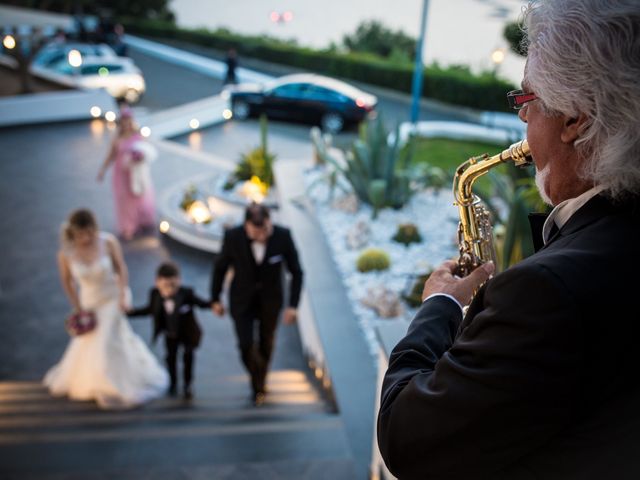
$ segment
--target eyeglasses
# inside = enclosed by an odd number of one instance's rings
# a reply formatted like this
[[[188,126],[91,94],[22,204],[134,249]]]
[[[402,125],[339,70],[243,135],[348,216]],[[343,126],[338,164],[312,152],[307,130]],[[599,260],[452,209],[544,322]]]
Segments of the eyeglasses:
[[[509,104],[512,109],[519,110],[523,108],[527,103],[535,100],[539,97],[534,93],[526,93],[521,90],[514,90],[507,93],[507,97]]]

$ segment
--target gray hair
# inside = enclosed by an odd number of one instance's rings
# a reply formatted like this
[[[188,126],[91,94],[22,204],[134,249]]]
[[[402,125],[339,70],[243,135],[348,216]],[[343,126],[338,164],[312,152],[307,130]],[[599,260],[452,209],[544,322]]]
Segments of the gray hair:
[[[585,114],[588,120],[575,145],[587,161],[582,173],[584,177],[605,188],[614,199],[630,193],[640,195],[640,0],[532,0],[525,13],[524,24],[528,39],[529,61],[535,60],[535,68],[527,71],[527,81],[538,96],[546,112],[574,116]]]

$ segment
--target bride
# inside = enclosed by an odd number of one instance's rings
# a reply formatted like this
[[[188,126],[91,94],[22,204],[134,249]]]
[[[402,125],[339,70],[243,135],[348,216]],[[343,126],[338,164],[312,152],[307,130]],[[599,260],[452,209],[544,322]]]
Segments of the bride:
[[[52,394],[58,396],[66,395],[72,400],[95,400],[101,408],[127,408],[136,406],[164,394],[168,385],[168,375],[141,338],[134,333],[124,315],[129,302],[128,275],[119,243],[113,235],[98,230],[95,218],[90,210],[81,209],[73,212],[63,228],[61,249],[57,255],[62,284],[75,312],[92,311],[96,319],[96,327],[91,331],[72,338],[60,362],[49,370],[44,379],[44,383]]]

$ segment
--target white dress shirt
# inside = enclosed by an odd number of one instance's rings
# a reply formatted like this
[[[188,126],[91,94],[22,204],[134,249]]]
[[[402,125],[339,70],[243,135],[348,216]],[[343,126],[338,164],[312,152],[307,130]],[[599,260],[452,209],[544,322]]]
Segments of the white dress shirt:
[[[556,205],[545,221],[543,228],[543,241],[545,245],[548,242],[553,225],[555,223],[558,229],[561,229],[575,212],[579,209],[592,198],[605,188],[601,186],[595,186],[577,197],[570,199],[568,199]]]
[[[173,314],[175,307],[175,301],[171,298],[164,298],[163,301],[164,308],[166,313],[169,315]]]
[[[251,248],[256,264],[260,265],[263,262],[266,251],[266,243],[254,241],[251,244]]]

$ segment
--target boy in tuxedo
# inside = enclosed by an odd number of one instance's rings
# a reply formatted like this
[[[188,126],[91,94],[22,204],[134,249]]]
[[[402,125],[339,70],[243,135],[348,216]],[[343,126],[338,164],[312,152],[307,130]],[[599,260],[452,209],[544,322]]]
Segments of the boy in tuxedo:
[[[192,398],[193,394],[191,385],[193,374],[194,351],[200,343],[202,332],[194,314],[193,307],[210,308],[211,303],[198,297],[190,287],[181,286],[180,271],[174,263],[162,263],[156,272],[155,287],[150,290],[149,301],[146,306],[133,309],[128,312],[128,316],[137,316],[152,315],[154,322],[154,342],[160,334],[164,333],[166,348],[166,361],[171,381],[169,394],[173,396],[177,393],[177,358],[179,346],[183,347],[183,374],[184,384],[183,388],[184,398],[188,400]]]

